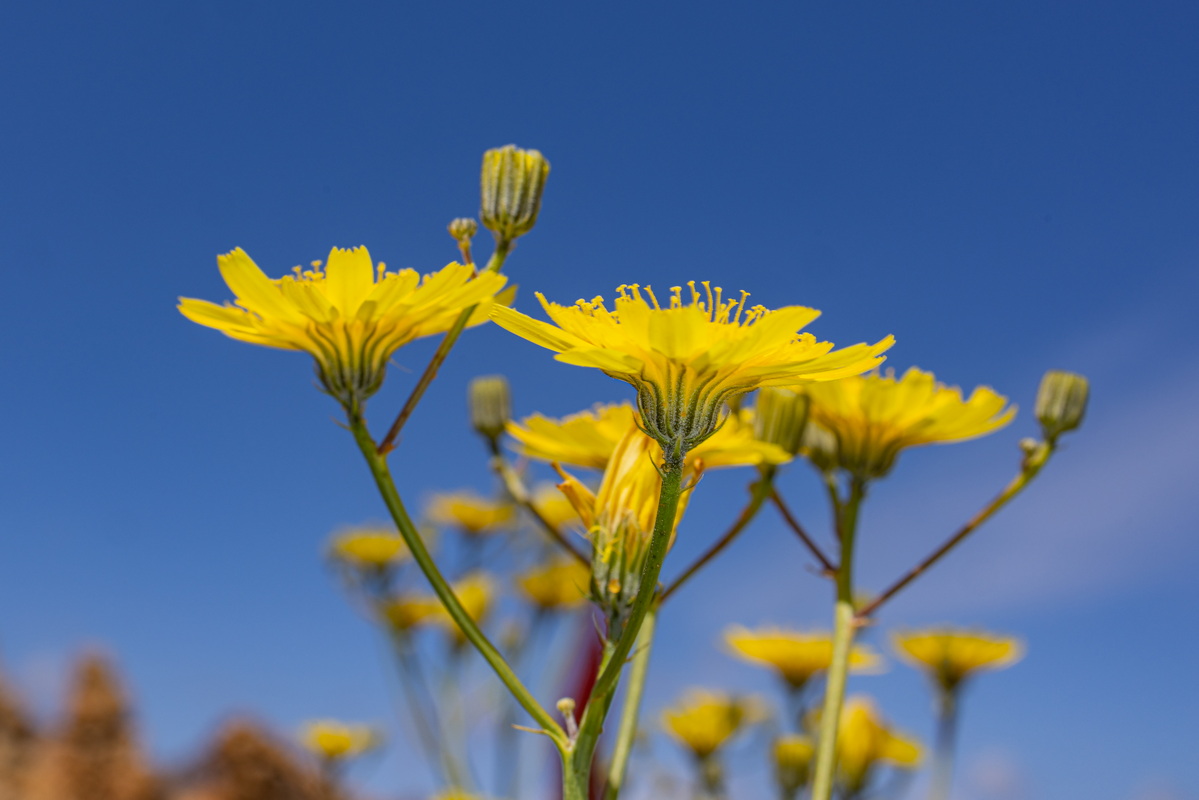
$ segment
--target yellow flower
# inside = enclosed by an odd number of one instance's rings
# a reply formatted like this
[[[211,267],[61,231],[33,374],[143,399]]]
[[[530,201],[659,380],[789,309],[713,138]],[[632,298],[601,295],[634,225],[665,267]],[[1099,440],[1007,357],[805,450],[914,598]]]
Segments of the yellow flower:
[[[495,582],[491,576],[483,572],[473,572],[453,583],[452,587],[463,608],[471,619],[480,624],[484,621],[490,612],[497,594]],[[465,644],[466,640],[457,624],[440,603],[437,603],[437,609],[432,619],[451,634],[457,646]]]
[[[893,341],[890,336],[874,345],[858,345],[832,352],[833,344],[818,341],[809,333],[797,333],[820,314],[814,309],[796,306],[771,311],[761,306],[746,308],[747,292],[728,302],[705,281],[703,294],[690,282],[690,303],[685,303],[681,287],[672,287],[668,308],[661,308],[652,290],[635,284],[618,287],[613,311],[606,308],[601,297],[563,307],[537,296],[553,325],[506,308],[492,308],[493,320],[513,333],[558,353],[557,359],[566,363],[595,368],[635,386],[642,425],[660,442],[672,463],[713,433],[719,427],[726,401],[762,386],[832,380],[861,373],[878,365]]]
[[[862,478],[878,478],[888,473],[901,449],[920,445],[962,441],[990,433],[1006,425],[1015,415],[1015,408],[1007,405],[1007,399],[985,386],[976,387],[968,399],[963,399],[961,389],[937,383],[931,374],[912,367],[898,380],[892,372],[848,378],[832,383],[810,385],[801,388],[811,399],[810,420],[828,430],[836,440],[838,466]]]
[[[364,753],[377,746],[379,741],[378,733],[373,728],[363,725],[352,725],[332,720],[317,720],[306,723],[301,732],[300,739],[305,748],[322,759],[335,761],[353,758]]]
[[[471,793],[458,789],[446,789],[433,796],[431,800],[485,800],[482,796]]]
[[[536,414],[508,425],[508,433],[519,443],[521,452],[531,458],[568,465],[597,469],[606,467],[617,445],[630,429],[637,428],[637,415],[630,403],[598,404],[590,410],[555,419]],[[743,410],[729,415],[718,431],[687,454],[687,460],[692,463],[701,461],[705,469],[733,466],[786,463],[792,456],[777,445],[759,440],[754,434],[753,411]]]
[[[435,620],[442,611],[442,606],[436,598],[424,596],[401,596],[389,600],[382,604],[379,610],[385,621],[396,631],[405,632],[431,621]]]
[[[699,759],[707,759],[746,725],[761,721],[766,715],[761,703],[754,698],[736,697],[724,693],[691,688],[676,707],[665,710],[662,715],[662,723],[667,733],[688,749]]]
[[[426,513],[429,519],[437,524],[455,526],[467,534],[474,535],[497,531],[509,527],[516,517],[516,509],[509,500],[492,500],[482,497],[471,491],[461,491],[435,495],[430,502]]]
[[[568,527],[579,523],[579,515],[570,500],[552,483],[547,483],[538,487],[533,494],[532,503],[542,517],[556,529],[560,531]]]
[[[515,581],[527,599],[535,605],[545,610],[564,610],[576,608],[585,604],[589,598],[590,571],[585,565],[573,560],[559,560],[538,566],[518,576]]]
[[[507,279],[491,271],[475,277],[473,267],[452,263],[436,273],[422,277],[411,268],[388,273],[382,263],[376,269],[365,246],[349,250],[333,248],[324,270],[295,268],[293,275],[269,279],[241,248],[217,257],[222,276],[236,297],[235,304],[218,305],[203,300],[180,298],[178,309],[190,320],[219,330],[234,339],[277,348],[307,352],[315,358],[318,378],[325,390],[348,408],[357,407],[380,388],[388,360],[399,347],[415,339],[445,332],[464,309],[479,304],[470,324],[485,322],[493,299]]]
[[[336,534],[330,542],[329,551],[331,557],[336,560],[359,568],[380,570],[399,564],[411,558],[411,554],[402,538],[393,527],[383,527],[366,526],[347,529]]]
[[[773,668],[794,690],[801,689],[814,677],[828,670],[832,660],[832,636],[822,632],[804,632],[775,628],[763,628],[752,631],[740,626],[734,626],[725,631],[725,642],[734,655],[744,660]],[[855,645],[850,654],[850,670],[857,672],[878,672],[885,666],[881,656],[864,645]]]
[[[815,750],[814,742],[810,737],[786,733],[775,740],[773,747],[776,781],[787,797],[793,797],[798,790],[807,783],[811,764]]]
[[[839,773],[845,789],[849,793],[859,792],[866,784],[875,766],[886,764],[902,768],[915,768],[922,761],[922,749],[917,741],[893,731],[881,717],[870,699],[859,696],[849,698],[844,705],[836,740]]]
[[[598,603],[608,612],[610,631],[617,628],[637,594],[656,516],[662,478],[651,455],[659,450],[657,443],[632,426],[618,443],[595,493],[575,477],[559,469],[564,481],[558,486],[574,506],[592,543],[592,575]],[[690,493],[684,493],[676,507],[675,527],[684,514]]]
[[[977,630],[969,630],[945,626],[923,630],[900,632],[892,635],[892,641],[897,653],[909,663],[926,672],[940,688],[951,693],[967,678],[977,671],[987,669],[1003,669],[1016,663],[1023,657],[1023,645],[1018,639]]]

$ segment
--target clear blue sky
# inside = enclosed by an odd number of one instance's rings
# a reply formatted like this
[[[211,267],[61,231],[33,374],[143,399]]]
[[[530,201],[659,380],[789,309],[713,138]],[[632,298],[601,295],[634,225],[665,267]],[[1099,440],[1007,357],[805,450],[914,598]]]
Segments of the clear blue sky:
[[[272,274],[360,243],[390,265],[432,270],[455,257],[445,222],[476,211],[480,152],[510,142],[541,149],[554,164],[540,222],[509,261],[526,311],[536,289],[565,302],[633,281],[665,286],[700,278],[747,290],[768,307],[798,302],[825,310],[813,331],[840,344],[896,334],[892,365],[926,367],[953,384],[991,383],[1026,409],[1010,430],[982,442],[909,454],[864,516],[865,580],[878,586],[988,497],[1010,474],[1040,372],[1049,367],[1082,370],[1094,380],[1092,417],[1026,498],[885,615],[887,625],[952,620],[1021,633],[1030,643],[1025,663],[976,687],[963,742],[963,799],[1182,800],[1199,797],[1192,744],[1199,741],[1195,590],[1198,359],[1193,343],[1199,245],[1199,9],[1189,2],[997,3],[536,4],[420,3],[19,3],[0,11],[0,226],[8,301],[1,317],[0,646],[5,670],[37,697],[55,697],[64,662],[87,641],[113,650],[132,680],[145,733],[164,759],[187,754],[227,711],[247,709],[283,727],[315,714],[387,720],[387,685],[375,637],[346,607],[318,556],[331,528],[382,514],[360,462],[303,357],[234,343],[177,315],[176,295],[224,299],[213,256],[241,245]],[[772,516],[764,519],[730,556],[678,598],[652,676],[659,703],[690,682],[761,687],[760,676],[720,655],[713,641],[725,622],[822,625],[828,599]],[[471,332],[418,413],[394,464],[413,498],[437,487],[490,486],[477,444],[463,426],[465,381],[499,366],[515,381],[518,411],[561,413],[630,394],[623,384],[551,361],[546,352],[493,327]],[[706,484],[680,537],[680,551],[697,551],[741,499],[737,478]],[[860,679],[907,729],[927,734],[926,698],[917,677],[898,668],[886,679]],[[823,518],[813,480],[796,468],[783,483],[806,518]],[[377,425],[401,400],[412,378],[397,368],[374,405]],[[404,367],[420,370],[429,346],[400,352]]]

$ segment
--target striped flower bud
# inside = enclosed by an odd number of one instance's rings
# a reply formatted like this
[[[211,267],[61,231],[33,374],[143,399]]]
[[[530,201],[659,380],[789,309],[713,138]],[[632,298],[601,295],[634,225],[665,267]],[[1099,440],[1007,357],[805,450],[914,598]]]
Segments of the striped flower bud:
[[[537,150],[522,150],[513,145],[486,151],[483,158],[481,177],[481,203],[480,216],[483,226],[491,230],[498,240],[510,242],[533,229],[539,212],[544,186],[550,170],[549,162]]]
[[[1051,442],[1064,433],[1074,430],[1080,426],[1084,417],[1089,395],[1089,382],[1085,377],[1078,374],[1064,371],[1050,370],[1045,373],[1039,388],[1035,406],[1035,413],[1041,425],[1045,439]]]

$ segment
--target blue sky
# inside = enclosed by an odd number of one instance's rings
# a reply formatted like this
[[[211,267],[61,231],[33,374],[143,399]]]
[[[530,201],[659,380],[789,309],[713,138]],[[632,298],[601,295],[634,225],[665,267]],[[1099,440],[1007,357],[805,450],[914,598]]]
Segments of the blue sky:
[[[569,4],[129,4],[17,4],[0,12],[0,227],[9,297],[0,325],[7,390],[0,397],[0,648],[6,673],[41,700],[56,696],[64,663],[87,642],[109,648],[130,676],[145,734],[165,760],[185,755],[230,711],[247,710],[285,728],[313,715],[387,720],[387,679],[372,632],[347,609],[318,555],[330,529],[382,514],[363,468],[303,357],[238,344],[184,321],[173,308],[177,295],[226,298],[213,257],[241,245],[272,274],[359,243],[390,265],[432,270],[455,257],[445,222],[475,212],[480,152],[510,142],[543,150],[553,165],[541,220],[508,262],[526,311],[536,290],[562,301],[611,292],[614,285],[712,279],[770,306],[800,302],[826,312],[811,330],[840,344],[897,335],[891,364],[929,368],[951,384],[991,384],[1026,409],[1009,430],[980,442],[910,453],[873,498],[863,522],[864,580],[880,585],[965,517],[1009,477],[1043,369],[1078,369],[1094,380],[1089,422],[1021,501],[885,614],[885,625],[950,620],[1017,632],[1029,639],[1028,660],[976,687],[963,740],[962,798],[1182,800],[1199,796],[1189,745],[1199,737],[1194,626],[1197,512],[1188,494],[1197,473],[1199,362],[1193,347],[1199,225],[1199,59],[1194,43],[1199,11],[1185,2],[851,4]],[[822,625],[828,598],[769,515],[680,599],[666,620],[652,680],[658,706],[690,682],[765,687],[714,645],[725,622]],[[623,384],[551,361],[547,353],[494,327],[469,333],[410,426],[394,468],[413,499],[439,487],[491,485],[477,444],[463,426],[468,378],[500,369],[514,381],[517,411],[559,414],[630,394]],[[927,734],[927,700],[916,676],[896,668],[889,677],[859,679],[904,727]],[[677,558],[719,532],[708,520],[735,515],[741,478],[714,475],[694,504]],[[372,417],[383,426],[432,349],[428,342],[401,351]],[[782,479],[792,502],[813,524],[824,517],[814,480],[798,467]],[[409,790],[399,767],[381,765],[369,782]]]

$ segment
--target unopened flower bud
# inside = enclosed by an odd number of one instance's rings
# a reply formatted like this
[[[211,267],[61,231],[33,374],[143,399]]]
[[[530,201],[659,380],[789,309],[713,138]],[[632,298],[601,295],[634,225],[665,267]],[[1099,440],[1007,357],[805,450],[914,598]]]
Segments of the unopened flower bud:
[[[480,217],[483,225],[494,233],[498,240],[510,242],[531,230],[536,221],[546,180],[550,169],[549,163],[537,150],[522,150],[513,145],[486,151],[483,158],[481,177],[481,202]]]
[[[777,445],[793,456],[798,454],[802,446],[810,402],[809,398],[789,390],[764,386],[758,393],[755,409],[754,422],[754,435],[757,440]]]
[[[478,228],[478,222],[472,218],[456,218],[451,221],[447,227],[448,231],[453,238],[460,243],[469,244],[471,239],[477,234]]]
[[[837,467],[839,462],[839,451],[837,439],[833,433],[813,422],[805,426],[803,431],[801,452],[814,466],[822,472],[828,473]]]
[[[478,377],[471,381],[468,392],[468,400],[472,427],[480,434],[490,440],[496,440],[504,431],[511,418],[509,385],[505,377],[499,375]]]
[[[1089,392],[1089,384],[1086,378],[1078,374],[1064,371],[1051,370],[1046,372],[1041,382],[1036,400],[1035,413],[1041,425],[1045,439],[1052,442],[1062,434],[1078,428],[1082,422],[1087,404]]]

